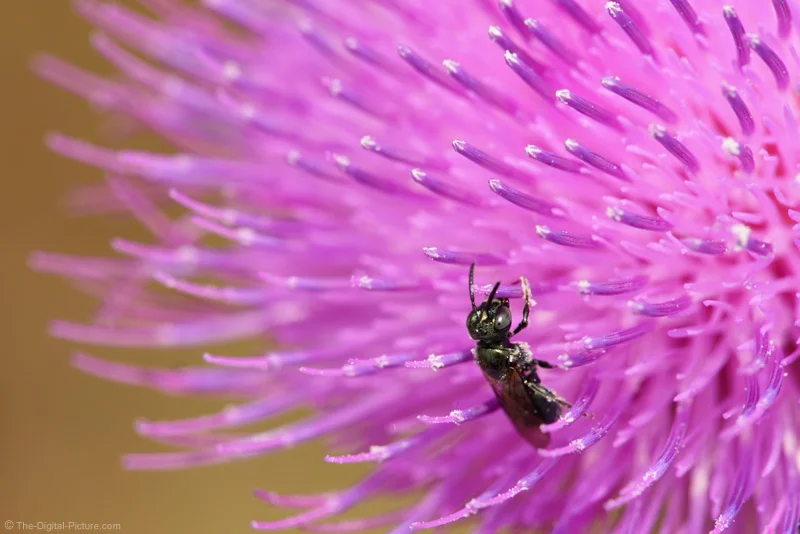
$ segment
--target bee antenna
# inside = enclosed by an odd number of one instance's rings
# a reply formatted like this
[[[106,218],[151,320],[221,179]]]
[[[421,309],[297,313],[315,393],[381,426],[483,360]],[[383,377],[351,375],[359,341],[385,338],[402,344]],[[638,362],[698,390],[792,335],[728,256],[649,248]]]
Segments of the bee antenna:
[[[487,302],[491,303],[494,298],[497,291],[501,283],[499,280],[493,287],[488,297]]]
[[[474,273],[475,263],[472,263],[470,267],[469,276],[469,292],[472,309],[474,310],[476,309],[474,293],[473,287],[474,285]]]

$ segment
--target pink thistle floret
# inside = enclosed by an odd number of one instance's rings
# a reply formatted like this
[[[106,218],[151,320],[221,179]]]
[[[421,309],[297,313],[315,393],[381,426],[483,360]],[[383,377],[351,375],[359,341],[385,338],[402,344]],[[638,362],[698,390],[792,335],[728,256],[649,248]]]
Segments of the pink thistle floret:
[[[245,459],[327,436],[336,447],[326,462],[376,462],[372,475],[343,492],[303,496],[256,493],[268,503],[305,510],[278,522],[253,522],[254,529],[304,528],[324,532],[356,532],[385,525],[395,532],[436,527],[469,517],[481,533],[513,531],[648,533],[795,533],[800,519],[800,468],[797,348],[800,271],[800,148],[798,83],[800,64],[794,2],[741,0],[733,6],[710,0],[599,1],[593,0],[283,0],[207,0],[201,8],[173,0],[141,0],[153,18],[116,4],[81,0],[76,9],[98,29],[91,43],[120,73],[106,80],[46,55],[34,64],[39,75],[175,145],[175,154],[112,150],[60,134],[47,138],[53,151],[106,171],[107,183],[75,191],[69,205],[81,213],[129,212],[154,234],[151,243],[113,240],[114,257],[100,259],[39,252],[31,260],[36,269],[70,277],[103,303],[93,323],[55,322],[53,335],[82,343],[122,347],[199,347],[253,337],[276,341],[280,349],[256,356],[204,355],[205,366],[177,369],[144,368],[76,354],[73,364],[87,373],[176,395],[216,395],[240,399],[217,413],[178,421],[138,421],[136,432],[180,451],[125,456],[130,469],[173,469]],[[475,293],[484,297],[498,279],[519,320],[525,275],[535,302],[529,327],[519,335],[534,357],[557,366],[541,372],[542,382],[573,405],[543,430],[551,434],[550,446],[536,450],[517,434],[476,364],[464,323],[469,310],[467,266],[477,263]],[[378,494],[421,494],[415,505],[356,521],[325,522]],[[241,429],[309,403],[316,409],[310,417],[255,434]],[[173,220],[164,208],[183,212]]]

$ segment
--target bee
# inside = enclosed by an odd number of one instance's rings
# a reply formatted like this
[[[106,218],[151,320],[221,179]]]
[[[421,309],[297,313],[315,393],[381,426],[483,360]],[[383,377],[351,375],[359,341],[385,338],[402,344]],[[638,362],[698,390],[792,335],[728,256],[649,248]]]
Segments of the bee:
[[[563,408],[571,408],[570,404],[555,393],[543,386],[537,372],[537,368],[554,368],[551,364],[545,361],[533,359],[526,347],[519,343],[513,343],[510,339],[527,327],[532,300],[529,283],[525,277],[520,278],[525,302],[521,322],[511,331],[512,317],[508,299],[495,297],[500,284],[499,280],[493,287],[486,300],[476,307],[474,292],[474,263],[469,271],[469,293],[472,309],[467,318],[466,324],[471,338],[477,341],[473,354],[486,379],[492,388],[499,403],[520,435],[536,448],[545,448],[549,443],[551,436],[540,429],[540,425],[552,423],[559,419]]]

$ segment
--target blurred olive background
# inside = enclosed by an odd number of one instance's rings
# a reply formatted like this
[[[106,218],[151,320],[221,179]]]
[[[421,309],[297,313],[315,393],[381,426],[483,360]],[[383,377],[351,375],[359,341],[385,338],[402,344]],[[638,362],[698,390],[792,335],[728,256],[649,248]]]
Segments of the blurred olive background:
[[[52,318],[88,319],[96,305],[66,281],[30,271],[25,261],[32,250],[111,255],[108,243],[113,236],[147,239],[142,230],[122,217],[71,217],[62,206],[65,194],[75,185],[103,179],[99,171],[50,154],[41,143],[45,132],[55,131],[113,146],[113,141],[104,139],[101,117],[82,101],[33,76],[28,65],[36,52],[48,51],[90,70],[109,72],[109,66],[89,49],[90,26],[73,14],[67,0],[7,0],[2,3],[2,76],[3,84],[1,142],[4,173],[2,240],[0,323],[4,340],[0,381],[0,521],[120,523],[122,533],[246,533],[251,519],[275,519],[288,514],[256,499],[250,492],[256,486],[289,493],[324,491],[352,484],[366,471],[362,468],[327,465],[322,459],[327,449],[317,442],[257,460],[185,471],[157,472],[126,472],[119,467],[121,453],[159,450],[156,446],[134,435],[132,424],[135,418],[168,419],[197,415],[218,409],[223,402],[167,397],[148,391],[103,382],[73,370],[67,361],[74,346],[46,335],[47,322]],[[173,367],[200,361],[201,351],[114,351],[89,347],[88,353],[132,362]],[[157,140],[136,138],[136,147],[166,149]]]

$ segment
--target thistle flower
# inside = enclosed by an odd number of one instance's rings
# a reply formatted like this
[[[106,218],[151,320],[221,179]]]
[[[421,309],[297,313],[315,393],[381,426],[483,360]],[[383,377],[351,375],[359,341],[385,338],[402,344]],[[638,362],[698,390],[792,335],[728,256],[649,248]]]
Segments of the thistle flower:
[[[431,528],[472,516],[480,533],[541,528],[558,533],[589,532],[795,532],[800,518],[797,345],[800,221],[798,103],[794,82],[800,68],[790,2],[677,0],[642,3],[577,0],[424,1],[208,0],[200,8],[169,0],[142,0],[152,19],[118,5],[82,0],[77,10],[99,29],[91,42],[121,73],[106,80],[47,56],[36,62],[38,73],[107,111],[125,115],[176,145],[176,154],[116,151],[58,134],[47,139],[52,150],[107,171],[106,186],[77,191],[70,201],[85,212],[129,211],[155,234],[151,244],[115,239],[113,259],[39,253],[32,259],[36,268],[74,278],[104,304],[94,324],[54,323],[55,336],[95,345],[137,347],[210,347],[215,343],[258,336],[276,341],[282,350],[248,358],[205,354],[206,368],[143,369],[79,354],[73,363],[89,374],[172,393],[235,395],[242,403],[192,420],[138,422],[138,433],[182,450],[124,457],[130,469],[171,469],[246,459],[327,435],[336,451],[328,463],[377,462],[370,477],[336,494],[287,496],[260,491],[259,496],[276,505],[306,509],[279,522],[253,522],[255,529],[303,528],[339,532],[386,526],[395,532]],[[516,434],[474,362],[463,321],[469,311],[467,265],[477,263],[478,295],[499,279],[518,316],[522,291],[514,281],[526,275],[536,301],[529,328],[520,335],[535,357],[559,366],[540,373],[545,383],[574,404],[549,431],[550,447],[536,450]],[[325,522],[376,494],[422,494],[419,502],[390,514],[345,522]],[[310,402],[314,416],[264,433],[228,432]],[[172,220],[161,210],[178,204],[183,215]]]

